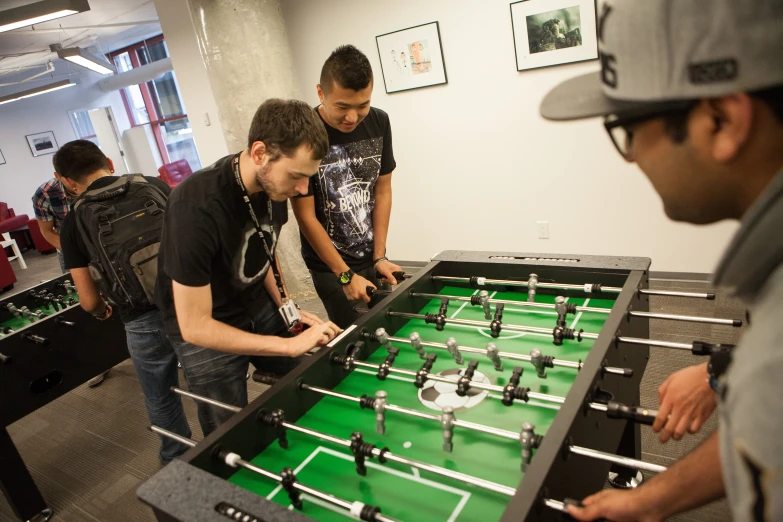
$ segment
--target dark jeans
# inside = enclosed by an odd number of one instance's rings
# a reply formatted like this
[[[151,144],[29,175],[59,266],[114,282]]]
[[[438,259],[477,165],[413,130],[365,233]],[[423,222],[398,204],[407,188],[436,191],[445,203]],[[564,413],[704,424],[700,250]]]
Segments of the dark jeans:
[[[330,320],[341,328],[345,329],[356,321],[360,315],[355,308],[363,304],[362,300],[349,301],[344,292],[343,287],[332,272],[318,272],[310,270],[316,291],[323,303]],[[376,276],[374,266],[355,273],[367,279],[375,286],[381,288]]]
[[[180,396],[171,391],[171,387],[179,387],[177,363],[177,358],[171,343],[166,336],[159,310],[153,310],[125,324],[127,344],[144,396],[149,419],[152,424],[190,439],[191,434]],[[161,444],[159,455],[162,462],[166,463],[185,452],[187,447],[167,437],[161,436]]]
[[[265,372],[280,374],[286,374],[300,362],[300,358],[249,356],[223,352],[194,345],[185,341],[180,336],[172,336],[171,340],[182,364],[184,374],[191,392],[242,408],[248,404],[246,375],[251,362],[256,368]],[[248,330],[261,335],[288,336],[288,331],[274,303],[270,301],[253,320]],[[231,417],[233,412],[198,401],[197,405],[199,421],[205,437]]]

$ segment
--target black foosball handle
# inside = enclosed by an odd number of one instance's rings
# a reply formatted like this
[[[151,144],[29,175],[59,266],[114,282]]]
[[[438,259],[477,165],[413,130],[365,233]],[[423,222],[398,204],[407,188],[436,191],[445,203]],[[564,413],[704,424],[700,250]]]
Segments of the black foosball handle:
[[[631,420],[638,423],[648,425],[652,425],[657,417],[658,411],[640,407],[634,407],[612,401],[607,402],[607,416],[610,418],[614,418]]]
[[[36,344],[44,346],[48,346],[50,343],[49,339],[33,334],[27,333],[23,333],[21,337],[24,340]]]
[[[397,283],[400,283],[404,282],[405,278],[405,272],[403,271],[396,271],[391,274],[395,277]],[[377,271],[376,272],[376,277],[379,279],[385,279],[384,275]]]
[[[567,508],[569,505],[581,508],[585,507],[581,501],[569,498],[565,498],[563,501],[564,506]],[[563,511],[564,514],[567,520],[574,520],[567,511]],[[594,521],[601,522],[610,522],[607,518],[598,518]]]
[[[12,361],[12,357],[4,355],[3,353],[0,353],[0,365],[6,365],[11,363]]]

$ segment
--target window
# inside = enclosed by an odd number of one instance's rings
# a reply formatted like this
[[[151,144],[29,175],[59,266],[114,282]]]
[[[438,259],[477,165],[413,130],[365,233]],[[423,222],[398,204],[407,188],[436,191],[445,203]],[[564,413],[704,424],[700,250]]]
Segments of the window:
[[[153,131],[160,154],[164,164],[184,159],[188,161],[193,171],[199,170],[201,166],[191,128],[175,75],[172,70],[155,80],[121,89],[121,93],[132,126],[149,125]],[[120,73],[169,57],[165,39],[161,35],[113,52],[109,56]]]
[[[97,145],[100,145],[87,110],[82,110],[80,111],[69,111],[69,114],[77,139],[89,140]]]

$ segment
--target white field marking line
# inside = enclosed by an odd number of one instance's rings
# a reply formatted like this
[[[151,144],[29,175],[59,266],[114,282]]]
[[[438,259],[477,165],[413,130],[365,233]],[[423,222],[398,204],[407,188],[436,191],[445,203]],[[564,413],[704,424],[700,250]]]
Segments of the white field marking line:
[[[558,410],[560,409],[560,405],[555,403],[546,403],[537,401],[533,399],[529,399],[525,404],[549,409]],[[409,383],[415,383],[413,379],[392,375],[388,375],[386,379],[391,379]],[[371,371],[357,368],[354,372],[362,373],[374,376],[377,374]],[[481,391],[488,394],[487,396],[497,399],[502,399],[502,396],[483,390]]]
[[[462,497],[462,501],[458,503],[451,515],[446,522],[454,522],[457,518],[472,493],[416,476],[407,474],[385,466],[366,461],[365,466],[381,471],[422,484],[454,494]],[[354,457],[323,447],[318,448],[323,452],[333,456],[350,462],[354,462]]]
[[[467,304],[469,304],[469,300],[462,303],[462,305],[449,317],[454,318],[464,309]],[[477,289],[470,295],[476,295],[476,294],[479,290]]]
[[[526,309],[521,309],[508,307],[504,307],[504,311],[516,312],[528,314],[536,314],[553,316],[557,316],[557,312],[553,312],[544,310],[539,310],[530,308]]]
[[[295,474],[298,474],[305,466],[307,464],[323,449],[320,446],[314,450],[294,471]],[[269,501],[284,487],[280,484],[266,497]]]
[[[345,330],[326,345],[327,347],[331,348],[349,333],[354,329],[356,328],[356,324],[354,324],[345,329]]]
[[[575,317],[570,328],[575,329],[577,324],[583,313],[581,310]],[[590,300],[590,298],[586,298],[584,304],[581,306],[587,306]]]

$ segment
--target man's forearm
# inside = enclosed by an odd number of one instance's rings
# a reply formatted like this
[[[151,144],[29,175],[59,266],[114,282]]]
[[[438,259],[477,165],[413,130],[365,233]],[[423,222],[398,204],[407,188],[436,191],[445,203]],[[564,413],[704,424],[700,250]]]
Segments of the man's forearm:
[[[244,331],[212,318],[208,318],[189,326],[181,327],[181,333],[185,341],[198,346],[224,352],[246,355],[269,356],[283,356],[288,354],[288,340],[281,337],[260,335]]]
[[[382,190],[377,190],[375,196],[376,200],[373,212],[374,259],[378,259],[386,255],[386,246],[392,203],[392,197],[391,186]]]
[[[666,471],[651,479],[636,491],[644,504],[648,505],[663,518],[695,508],[721,498],[726,494],[722,476],[719,443],[719,433],[716,432],[697,448]]]
[[[46,240],[57,249],[61,251],[61,246],[59,234],[56,233],[56,232],[43,229],[39,229],[41,233]]]

